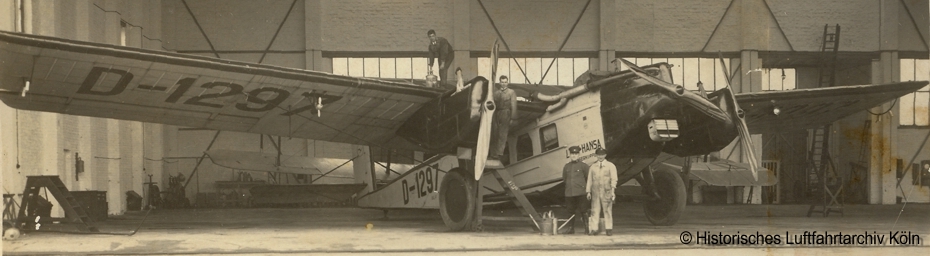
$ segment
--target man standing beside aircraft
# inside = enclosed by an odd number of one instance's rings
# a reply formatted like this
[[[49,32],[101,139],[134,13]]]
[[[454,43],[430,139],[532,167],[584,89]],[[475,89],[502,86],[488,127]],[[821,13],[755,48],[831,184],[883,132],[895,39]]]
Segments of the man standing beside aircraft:
[[[490,147],[488,159],[500,160],[500,158],[506,148],[506,142],[512,117],[517,115],[517,103],[515,93],[509,86],[509,78],[503,74],[499,80],[499,86],[493,93],[493,97],[497,108],[494,113],[492,123]]]
[[[430,29],[427,34],[430,41],[428,48],[429,52],[428,63],[429,70],[431,70],[434,63],[434,59],[438,57],[439,69],[440,84],[448,83],[447,72],[454,59],[454,51],[450,43],[445,38],[437,36],[434,30]],[[437,84],[440,88],[443,87]]]
[[[606,235],[611,236],[613,227],[612,214],[612,208],[615,197],[615,191],[618,177],[616,166],[610,162],[606,160],[606,149],[598,148],[595,153],[598,160],[590,165],[586,189],[587,194],[587,198],[591,200],[591,212],[592,216],[589,220],[589,235],[594,235],[600,233],[599,226],[600,214],[603,213],[606,232]]]
[[[575,215],[569,222],[569,229],[565,234],[574,234],[575,220],[581,218],[587,234],[588,228],[584,213],[586,209],[587,200],[585,197],[585,193],[589,170],[589,166],[580,160],[581,147],[576,146],[571,146],[569,150],[570,161],[563,166],[563,178],[565,189],[565,206],[568,212]]]

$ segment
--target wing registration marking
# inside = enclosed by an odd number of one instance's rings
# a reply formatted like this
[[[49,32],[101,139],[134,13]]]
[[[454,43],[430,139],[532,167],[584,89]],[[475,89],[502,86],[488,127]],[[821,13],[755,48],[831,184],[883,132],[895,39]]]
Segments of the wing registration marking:
[[[170,93],[163,102],[174,104],[180,104],[210,108],[221,109],[228,105],[233,104],[234,108],[240,111],[251,112],[265,112],[277,108],[283,103],[294,97],[302,97],[293,101],[301,102],[303,97],[311,98],[307,105],[292,109],[282,114],[284,116],[291,116],[309,110],[315,110],[316,103],[329,104],[340,100],[342,96],[328,95],[324,92],[309,91],[299,94],[274,86],[263,86],[247,91],[245,86],[238,83],[220,81],[216,78],[204,83],[197,83],[199,78],[180,76],[172,87],[158,86],[158,82],[162,80],[167,72],[163,72],[154,85],[146,84],[138,84],[137,88],[149,91]],[[116,96],[122,94],[137,76],[133,74],[131,68],[126,70],[110,67],[92,67],[76,92],[80,94],[102,96]],[[201,89],[198,95],[192,96],[185,96],[195,87]],[[117,82],[108,83],[114,79]],[[240,96],[245,95],[244,99]],[[248,84],[252,83],[251,79]]]

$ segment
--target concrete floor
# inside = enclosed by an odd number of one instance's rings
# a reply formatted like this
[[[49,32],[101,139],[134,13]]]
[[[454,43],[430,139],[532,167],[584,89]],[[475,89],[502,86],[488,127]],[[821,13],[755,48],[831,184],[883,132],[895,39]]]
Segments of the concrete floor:
[[[480,254],[495,253],[540,255],[579,250],[596,254],[613,253],[676,254],[691,253],[693,249],[721,249],[711,253],[742,254],[753,253],[806,254],[808,250],[833,253],[874,253],[878,250],[896,249],[905,254],[927,255],[930,245],[930,204],[893,205],[867,205],[847,206],[845,216],[805,217],[807,205],[726,205],[722,206],[690,205],[677,225],[660,227],[650,225],[643,216],[641,203],[620,203],[615,209],[615,234],[611,236],[562,235],[544,236],[537,234],[525,223],[501,222],[486,222],[485,232],[447,232],[437,212],[421,210],[400,210],[390,212],[387,220],[383,219],[381,210],[349,208],[287,209],[201,209],[152,211],[138,233],[132,236],[118,235],[89,235],[43,232],[31,232],[13,241],[3,241],[3,254],[240,254],[389,253],[409,255],[413,253],[455,253]],[[827,246],[786,244],[791,236],[800,235],[805,231],[856,234],[878,234],[886,236],[884,245],[866,247],[842,245]],[[780,235],[782,244],[773,246],[757,245],[715,246],[694,244],[696,236],[706,231],[711,233]],[[104,232],[127,232],[135,228],[146,214],[137,212],[111,218],[99,225]],[[920,245],[888,245],[888,235],[896,230],[919,236]],[[692,244],[682,244],[681,239],[685,230],[693,235]],[[502,214],[514,214],[515,210],[507,210]],[[372,229],[365,228],[370,222]]]

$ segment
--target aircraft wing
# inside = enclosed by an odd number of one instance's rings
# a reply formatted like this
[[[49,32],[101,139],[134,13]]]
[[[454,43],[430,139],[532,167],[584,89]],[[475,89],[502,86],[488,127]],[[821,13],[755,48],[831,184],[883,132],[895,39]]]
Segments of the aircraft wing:
[[[427,102],[440,96],[445,90],[418,86],[408,83],[342,76],[328,73],[126,47],[7,32],[0,32],[0,99],[12,108],[176,125],[181,126],[266,134],[365,145],[390,145],[395,148],[417,149],[417,147],[396,136],[395,131],[406,119]]]
[[[745,119],[750,131],[754,134],[791,130],[815,128],[835,121],[847,116],[893,100],[919,89],[928,84],[927,80],[873,85],[843,86],[783,91],[769,91],[737,94],[736,98],[746,115]],[[781,111],[776,116],[772,110],[776,107]],[[714,92],[710,97],[716,96]]]
[[[350,172],[353,169],[346,159],[320,158],[301,156],[296,156],[282,155],[279,163],[276,155],[257,152],[253,152],[232,150],[210,150],[205,152],[214,164],[225,167],[238,170],[257,171],[283,173],[301,174],[320,175],[338,168],[342,168]]]
[[[777,179],[771,170],[763,168],[759,169],[758,179],[754,178],[748,163],[741,163],[723,160],[711,162],[699,162],[691,163],[690,176],[691,179],[704,181],[713,186],[771,186],[777,183]],[[665,165],[674,166],[670,164]]]

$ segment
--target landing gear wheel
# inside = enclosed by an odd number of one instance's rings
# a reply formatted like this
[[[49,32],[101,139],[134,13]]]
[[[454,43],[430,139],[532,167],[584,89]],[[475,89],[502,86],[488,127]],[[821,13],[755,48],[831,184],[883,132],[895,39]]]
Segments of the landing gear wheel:
[[[452,231],[460,231],[465,229],[474,219],[475,203],[475,181],[461,171],[451,171],[445,175],[440,186],[440,213],[444,223]]]
[[[16,228],[7,228],[3,230],[3,240],[14,240],[18,238],[21,234],[21,232]]]
[[[662,226],[675,225],[686,205],[686,195],[685,186],[679,174],[665,166],[657,167],[653,174],[655,183],[654,187],[660,198],[653,201],[646,202],[644,206],[644,210],[646,217],[653,225]]]

